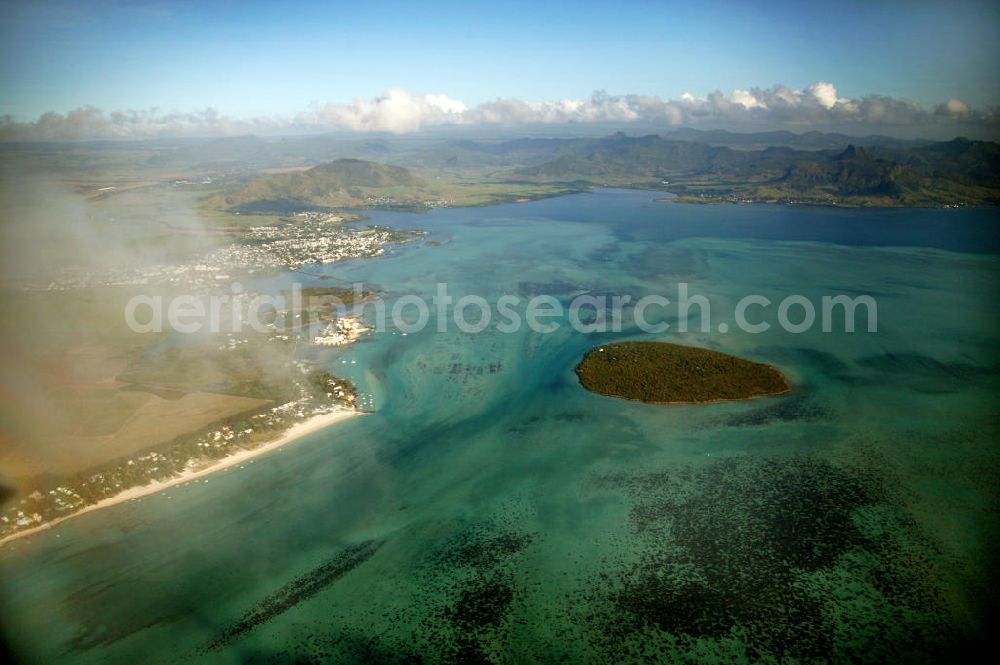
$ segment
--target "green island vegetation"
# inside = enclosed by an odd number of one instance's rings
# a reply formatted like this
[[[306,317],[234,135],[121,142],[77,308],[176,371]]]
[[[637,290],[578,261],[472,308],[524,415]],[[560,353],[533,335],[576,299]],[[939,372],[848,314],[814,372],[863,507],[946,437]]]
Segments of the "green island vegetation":
[[[360,303],[376,294],[374,290],[362,289],[360,293],[360,298],[356,299],[354,290],[351,288],[331,286],[329,287],[306,287],[301,290],[301,296],[306,303],[314,302],[319,303],[329,302],[334,299],[348,307]],[[290,298],[290,293],[286,292],[286,298]]]
[[[358,295],[352,288],[330,286],[328,287],[307,287],[300,290],[302,312],[297,312],[299,318],[291,324],[293,328],[318,323],[328,322],[334,320],[340,307],[349,309],[364,302],[378,293],[374,290],[362,289]],[[283,291],[283,297],[286,303],[292,303],[292,291]]]
[[[774,367],[703,348],[660,342],[623,342],[603,345],[589,350],[575,370],[584,389],[604,395],[651,403],[700,403],[746,399],[789,392],[790,386],[786,378]]]
[[[325,370],[315,370],[309,374],[309,381],[312,387],[318,392],[326,395],[342,404],[352,406],[357,398],[357,390],[353,383],[347,379],[337,376]]]

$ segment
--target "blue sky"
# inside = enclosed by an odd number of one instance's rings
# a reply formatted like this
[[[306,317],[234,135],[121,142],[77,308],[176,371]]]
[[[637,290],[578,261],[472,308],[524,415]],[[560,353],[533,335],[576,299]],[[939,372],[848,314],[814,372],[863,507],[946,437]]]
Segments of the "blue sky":
[[[843,97],[878,94],[909,98],[928,106],[956,96],[977,108],[1000,103],[996,63],[1000,61],[1000,9],[991,2],[820,3],[808,8],[798,3],[683,2],[679,4],[608,2],[501,3],[493,7],[468,2],[380,3],[93,2],[3,2],[0,112],[26,118],[89,104],[107,110],[157,107],[180,110],[210,107],[238,116],[297,113],[313,102],[345,101],[396,87],[423,93],[443,93],[472,105],[501,97],[535,100],[588,97],[594,89],[675,98],[687,91],[697,94],[781,83],[797,89],[821,80],[833,82]]]

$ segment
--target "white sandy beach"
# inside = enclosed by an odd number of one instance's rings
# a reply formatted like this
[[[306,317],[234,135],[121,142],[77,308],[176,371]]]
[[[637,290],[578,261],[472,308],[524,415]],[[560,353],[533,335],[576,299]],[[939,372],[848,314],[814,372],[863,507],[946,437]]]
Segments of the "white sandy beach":
[[[148,484],[130,488],[70,514],[32,528],[17,532],[0,539],[0,547],[10,541],[53,528],[64,521],[89,512],[116,505],[157,493],[164,490],[202,477],[247,461],[272,451],[308,434],[318,431],[348,418],[365,414],[361,411],[340,409],[329,413],[319,414],[295,425],[284,432],[276,439],[253,449],[242,450],[213,462],[207,466],[192,468],[176,476],[164,481],[154,481]]]

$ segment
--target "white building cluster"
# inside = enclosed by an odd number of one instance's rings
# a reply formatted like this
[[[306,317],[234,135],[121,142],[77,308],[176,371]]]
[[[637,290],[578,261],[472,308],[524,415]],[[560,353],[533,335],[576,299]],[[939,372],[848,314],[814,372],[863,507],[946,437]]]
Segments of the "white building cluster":
[[[327,324],[321,332],[313,339],[313,343],[320,346],[342,346],[352,342],[369,329],[356,317],[341,317]]]
[[[309,265],[330,263],[346,259],[376,256],[383,254],[385,245],[405,238],[399,231],[386,227],[359,228],[343,224],[344,218],[331,213],[307,212],[295,214],[288,222],[271,226],[250,227],[238,241],[212,250],[183,264],[148,264],[132,267],[104,268],[99,271],[65,269],[58,278],[47,283],[27,287],[60,290],[98,286],[125,286],[155,284],[170,284],[193,288],[211,289],[240,276],[298,268]]]

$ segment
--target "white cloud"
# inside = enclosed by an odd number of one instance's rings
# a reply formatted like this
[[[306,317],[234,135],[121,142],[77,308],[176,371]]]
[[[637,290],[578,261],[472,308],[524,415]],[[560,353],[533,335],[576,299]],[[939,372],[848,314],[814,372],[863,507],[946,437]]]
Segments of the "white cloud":
[[[972,111],[969,105],[963,101],[956,98],[950,98],[946,103],[937,107],[936,111],[939,115],[962,116],[968,116]]]
[[[112,139],[171,137],[217,135],[272,131],[284,125],[281,121],[261,118],[246,121],[223,117],[212,109],[185,113],[173,112],[164,112],[156,108],[143,111],[117,111],[107,114],[96,108],[88,106],[73,110],[64,115],[53,112],[45,113],[35,122],[18,122],[9,116],[0,117],[0,140],[72,140],[97,138]]]
[[[737,89],[732,94],[730,98],[732,102],[743,106],[747,109],[762,108],[764,104],[754,95],[748,91]]]
[[[82,107],[66,114],[46,113],[33,122],[22,122],[9,117],[0,118],[0,140],[69,140],[89,138],[139,138],[344,130],[362,132],[409,133],[440,126],[505,126],[584,123],[639,124],[650,127],[706,124],[784,127],[795,129],[853,125],[868,127],[915,127],[959,123],[987,126],[995,131],[1000,125],[997,109],[978,111],[954,97],[929,111],[909,100],[876,95],[852,99],[840,97],[834,84],[822,80],[800,91],[780,84],[767,88],[738,89],[727,95],[717,91],[700,98],[687,92],[673,100],[640,95],[613,96],[599,90],[589,98],[536,101],[497,99],[471,107],[444,94],[416,94],[394,87],[378,97],[318,105],[291,118],[229,118],[209,109],[193,112],[164,112],[157,109],[105,113],[93,107]]]
[[[462,113],[468,110],[465,104],[461,101],[452,99],[446,95],[439,95],[431,94],[426,96],[427,101],[431,106],[439,109],[446,113]]]
[[[817,102],[826,109],[832,108],[839,102],[836,89],[834,85],[824,81],[820,81],[809,87],[808,91]]]
[[[294,123],[308,127],[326,127],[359,131],[384,131],[396,133],[407,133],[417,131],[425,126],[432,125],[449,124],[460,119],[467,109],[464,103],[444,95],[415,95],[394,87],[379,97],[369,99],[359,98],[348,104],[326,104],[315,110],[297,116]]]

